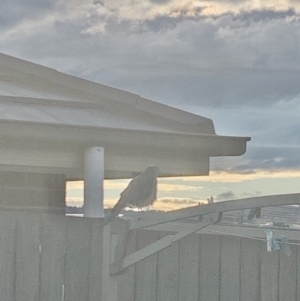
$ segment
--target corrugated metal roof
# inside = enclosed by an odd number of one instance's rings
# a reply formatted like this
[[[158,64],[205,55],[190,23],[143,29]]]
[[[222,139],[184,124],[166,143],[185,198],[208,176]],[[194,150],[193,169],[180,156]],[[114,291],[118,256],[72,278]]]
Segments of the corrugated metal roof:
[[[152,116],[147,125],[152,124],[152,129],[160,129],[167,125],[166,130],[174,129],[174,131],[181,131],[210,134],[215,134],[213,123],[211,119],[193,114],[145,99],[136,94],[99,84],[58,72],[55,70],[24,61],[0,53],[0,96],[9,97],[18,97],[22,103],[22,98],[38,99],[40,103],[49,99],[60,101],[76,102],[82,104],[92,104],[105,105],[105,110],[102,111],[102,117],[105,111],[113,110],[114,114],[119,112],[124,118],[127,114],[123,109],[130,108],[131,113],[126,122],[132,122],[139,114],[147,114]],[[165,120],[164,125],[157,126],[157,118]],[[80,108],[84,111],[84,106]],[[171,124],[166,124],[171,121]],[[132,114],[134,110],[135,114]]]
[[[39,104],[32,104],[12,103],[0,102],[0,119],[12,121],[26,121],[48,123],[60,125],[89,126],[99,127],[131,129],[142,130],[152,130],[159,131],[166,130],[166,127],[160,126],[141,120],[130,120],[119,113],[121,112],[110,112],[99,109],[89,108],[58,106]]]

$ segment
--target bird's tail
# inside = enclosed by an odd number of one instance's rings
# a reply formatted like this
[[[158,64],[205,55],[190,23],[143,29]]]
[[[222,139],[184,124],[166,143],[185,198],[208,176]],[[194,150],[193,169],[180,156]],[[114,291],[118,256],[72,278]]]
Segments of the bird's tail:
[[[113,214],[111,210],[109,214],[107,215],[109,216],[105,216],[104,221],[104,225],[106,225],[112,221],[112,219],[118,214]]]
[[[121,197],[120,199],[117,203],[111,210],[107,217],[104,218],[104,225],[106,225],[114,218],[118,215],[123,207],[122,206],[121,201]]]
[[[110,221],[111,223],[112,218],[113,218],[109,212],[109,215],[107,216],[105,216],[104,220],[103,225],[107,225]]]

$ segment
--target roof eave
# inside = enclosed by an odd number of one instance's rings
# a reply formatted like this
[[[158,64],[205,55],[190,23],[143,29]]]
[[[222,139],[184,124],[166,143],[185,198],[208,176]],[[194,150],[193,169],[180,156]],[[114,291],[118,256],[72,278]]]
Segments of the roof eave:
[[[19,122],[9,121],[5,120],[0,123],[5,123],[5,127],[1,126],[0,134],[11,137],[26,137],[29,139],[35,139],[65,141],[69,140],[83,144],[89,145],[97,143],[105,145],[111,143],[129,145],[133,144],[140,147],[160,147],[184,149],[199,151],[212,157],[223,156],[239,156],[245,154],[247,143],[252,138],[248,137],[226,136],[216,135],[211,135],[195,133],[176,132],[168,131],[157,131],[130,129],[103,127],[82,126],[66,124],[51,124],[25,121]]]

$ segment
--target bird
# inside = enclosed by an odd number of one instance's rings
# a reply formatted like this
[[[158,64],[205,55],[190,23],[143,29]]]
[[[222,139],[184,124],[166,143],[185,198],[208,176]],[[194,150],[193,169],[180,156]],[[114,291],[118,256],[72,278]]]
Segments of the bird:
[[[135,207],[139,209],[153,204],[157,197],[157,178],[160,172],[158,167],[152,165],[147,167],[144,171],[132,179],[124,191],[120,195],[120,199],[110,212],[109,216],[106,219],[105,224],[107,224],[115,217],[119,214],[122,209],[128,206],[131,207]]]

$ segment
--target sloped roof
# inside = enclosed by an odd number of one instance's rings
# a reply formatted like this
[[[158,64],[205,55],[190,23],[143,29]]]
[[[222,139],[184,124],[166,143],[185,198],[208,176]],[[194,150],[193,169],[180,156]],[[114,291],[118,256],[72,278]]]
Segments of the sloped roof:
[[[0,53],[0,133],[2,140],[0,147],[0,170],[13,170],[22,168],[66,173],[70,179],[82,179],[82,153],[87,146],[105,146],[106,158],[106,177],[111,178],[123,177],[139,171],[149,164],[159,164],[164,175],[186,175],[207,174],[209,170],[209,156],[223,156],[242,155],[246,150],[247,137],[229,137],[216,135],[212,120],[151,101],[134,94],[65,74],[58,71],[9,56]]]

